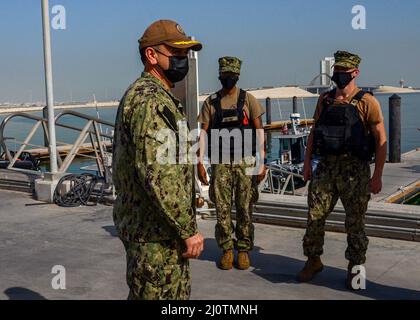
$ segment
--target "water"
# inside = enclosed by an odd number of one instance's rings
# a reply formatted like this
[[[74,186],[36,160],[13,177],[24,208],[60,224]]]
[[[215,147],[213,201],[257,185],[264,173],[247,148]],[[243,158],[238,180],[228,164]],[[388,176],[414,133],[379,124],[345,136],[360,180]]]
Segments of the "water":
[[[407,152],[420,146],[420,132],[416,129],[420,127],[420,94],[402,94],[402,153]],[[20,118],[16,118],[6,127],[5,136],[10,137],[15,137],[19,140],[22,141],[33,125],[33,121]],[[278,100],[272,99],[272,117],[273,121],[286,120],[292,111],[292,100]],[[298,110],[301,114],[303,118],[312,118],[316,106],[317,98],[311,98],[307,99],[298,99]],[[73,143],[79,133],[67,129],[57,128],[57,142]],[[377,98],[381,104],[385,120],[385,124],[388,132],[389,113],[388,112],[388,100],[391,95],[378,95]],[[114,123],[116,115],[117,108],[101,108],[99,114],[101,119]],[[72,165],[69,171],[73,173],[81,172],[79,167],[93,164],[92,160],[88,159],[77,159]],[[71,125],[82,128],[87,121],[67,117],[63,119],[62,123]],[[269,159],[277,159],[279,150],[278,140],[273,140],[271,154],[267,154]],[[95,108],[77,109],[75,111],[96,117],[97,113]],[[40,129],[33,139],[32,144],[43,145],[43,136]],[[10,149],[14,150],[20,146],[9,140],[8,145]],[[35,115],[41,116],[42,112],[34,112]],[[1,114],[0,122],[6,117]],[[266,101],[259,101],[264,107]],[[104,131],[111,128],[103,127]]]
[[[403,204],[412,205],[420,206],[420,192],[418,193],[410,199]]]

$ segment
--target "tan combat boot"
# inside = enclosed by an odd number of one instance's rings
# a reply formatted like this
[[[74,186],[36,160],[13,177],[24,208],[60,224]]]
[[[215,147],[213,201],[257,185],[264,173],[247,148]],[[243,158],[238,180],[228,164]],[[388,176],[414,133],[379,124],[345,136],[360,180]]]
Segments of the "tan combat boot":
[[[220,261],[219,268],[223,270],[229,270],[233,268],[234,255],[232,249],[224,251],[223,255]]]
[[[250,265],[250,261],[248,252],[246,251],[239,251],[238,254],[238,266],[237,266],[239,270],[245,270],[249,269]]]
[[[297,281],[302,282],[308,282],[312,280],[316,274],[322,271],[323,269],[323,265],[321,261],[320,257],[311,257],[313,258],[309,258],[305,264],[304,268],[298,273],[297,277]]]

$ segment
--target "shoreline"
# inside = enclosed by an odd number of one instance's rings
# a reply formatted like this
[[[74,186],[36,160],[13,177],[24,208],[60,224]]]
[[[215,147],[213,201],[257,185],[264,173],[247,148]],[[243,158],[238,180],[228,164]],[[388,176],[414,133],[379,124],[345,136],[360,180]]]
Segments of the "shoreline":
[[[101,108],[105,108],[118,107],[119,103],[119,101],[117,102],[112,102],[92,103],[72,105],[62,105],[54,106],[54,110],[75,109],[96,108],[96,107]],[[6,114],[23,112],[24,113],[29,112],[33,112],[42,111],[44,107],[0,107],[0,114]]]

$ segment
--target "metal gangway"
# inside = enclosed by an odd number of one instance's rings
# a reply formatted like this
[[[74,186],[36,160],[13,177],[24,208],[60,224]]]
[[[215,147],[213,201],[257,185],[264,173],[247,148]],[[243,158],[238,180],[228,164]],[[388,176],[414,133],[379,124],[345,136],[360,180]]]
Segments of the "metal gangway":
[[[112,158],[109,149],[112,147],[114,123],[95,117],[70,110],[64,110],[55,117],[55,124],[56,128],[61,128],[70,130],[79,134],[73,143],[58,141],[59,146],[57,149],[58,173],[62,175],[66,173],[76,157],[82,157],[96,161],[99,176],[104,178],[107,184],[112,184],[112,176],[111,172]],[[3,120],[0,126],[0,153],[4,153],[5,160],[9,161],[7,169],[25,174],[42,176],[44,173],[31,170],[16,168],[16,163],[21,156],[23,152],[30,152],[36,148],[46,149],[49,144],[48,127],[48,119],[36,115],[24,113],[16,113],[8,116]],[[6,137],[6,129],[14,119],[24,120],[34,123],[26,137],[21,141],[13,137]],[[32,141],[35,135],[40,132],[44,135],[44,145],[34,144]],[[86,121],[83,127],[64,123],[64,118],[79,122]],[[12,152],[8,145],[7,141],[13,141],[15,145],[20,145],[19,149]],[[83,154],[78,152],[83,148],[88,151],[95,155]],[[89,137],[90,143],[85,143]],[[104,133],[103,127],[108,128]]]

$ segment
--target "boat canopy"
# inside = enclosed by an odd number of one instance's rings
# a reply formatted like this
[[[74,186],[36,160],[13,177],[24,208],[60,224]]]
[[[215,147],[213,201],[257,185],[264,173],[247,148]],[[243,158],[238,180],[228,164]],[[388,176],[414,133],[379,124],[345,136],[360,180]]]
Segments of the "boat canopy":
[[[287,86],[285,87],[265,88],[261,89],[251,90],[246,90],[251,94],[258,100],[262,100],[267,98],[276,99],[292,99],[293,97],[302,98],[306,98],[317,97],[320,95],[314,94],[299,87],[291,87]],[[200,102],[204,102],[209,95],[202,95],[198,98]]]

